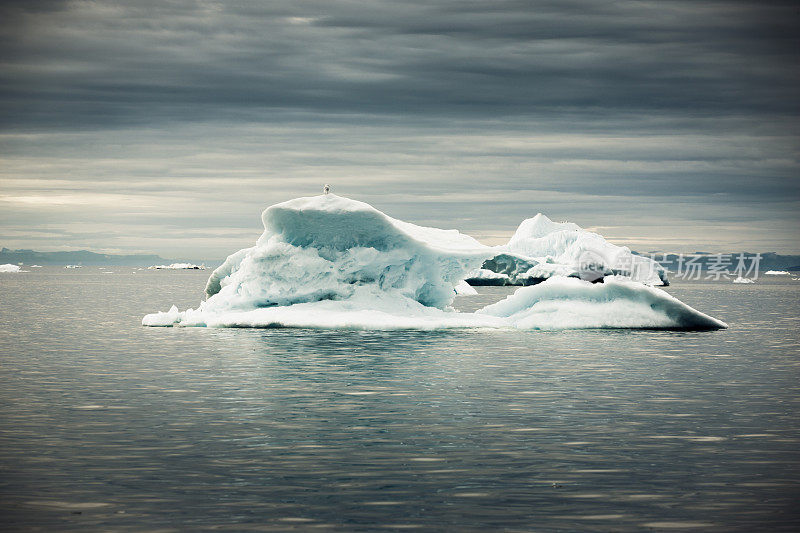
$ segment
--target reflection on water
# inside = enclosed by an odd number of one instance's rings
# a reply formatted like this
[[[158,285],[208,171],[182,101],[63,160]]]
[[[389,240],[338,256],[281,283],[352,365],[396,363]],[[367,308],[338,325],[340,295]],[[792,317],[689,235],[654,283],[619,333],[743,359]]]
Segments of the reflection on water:
[[[0,455],[3,523],[8,528],[85,529],[393,529],[638,530],[791,530],[797,525],[798,451],[798,284],[772,282],[746,286],[688,283],[669,288],[677,297],[732,324],[731,330],[712,332],[596,331],[530,332],[507,331],[365,332],[361,331],[156,329],[139,327],[141,315],[177,303],[183,308],[199,301],[205,273],[136,272],[118,267],[114,275],[100,276],[87,267],[77,274],[54,269],[1,279]],[[459,300],[465,310],[499,298],[507,288],[481,288],[483,295]]]

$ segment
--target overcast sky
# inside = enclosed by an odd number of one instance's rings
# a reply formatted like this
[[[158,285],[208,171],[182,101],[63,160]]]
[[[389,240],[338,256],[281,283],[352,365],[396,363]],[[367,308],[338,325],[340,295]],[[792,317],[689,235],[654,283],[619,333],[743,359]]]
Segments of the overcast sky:
[[[320,193],[324,183],[331,183],[335,193],[369,202],[392,216],[420,224],[460,229],[491,245],[506,241],[521,220],[542,212],[556,220],[570,220],[636,250],[800,252],[800,70],[799,11],[794,2],[432,0],[314,1],[26,1],[2,3],[0,20],[0,246],[46,250],[86,249],[111,252],[153,252],[169,258],[219,258],[253,243],[261,231],[260,212],[273,202]]]

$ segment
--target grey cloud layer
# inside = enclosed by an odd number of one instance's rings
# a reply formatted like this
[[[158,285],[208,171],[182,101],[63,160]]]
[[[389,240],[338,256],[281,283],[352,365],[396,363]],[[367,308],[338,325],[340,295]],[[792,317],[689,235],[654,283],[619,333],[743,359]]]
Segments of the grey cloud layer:
[[[182,245],[195,258],[210,246],[215,256],[235,245],[197,237],[196,227],[213,227],[248,240],[258,229],[253,214],[270,202],[317,191],[319,183],[332,180],[339,191],[369,200],[401,218],[503,238],[520,219],[541,210],[588,225],[619,225],[619,239],[646,243],[639,219],[676,228],[651,240],[652,246],[719,238],[719,246],[769,247],[800,252],[795,230],[800,202],[798,122],[798,11],[792,2],[388,1],[40,1],[4,3],[0,8],[0,244],[23,243],[25,227],[39,247],[77,246],[160,251]],[[147,229],[162,227],[158,240]]]
[[[797,68],[796,12],[790,4],[663,2],[598,3],[594,2],[304,2],[231,3],[185,2],[83,2],[19,4],[4,7],[2,102],[6,124],[27,127],[98,125],[225,117],[254,113],[266,120],[274,109],[465,116],[517,115],[548,116],[575,113],[604,116],[621,112],[704,114],[796,113]]]

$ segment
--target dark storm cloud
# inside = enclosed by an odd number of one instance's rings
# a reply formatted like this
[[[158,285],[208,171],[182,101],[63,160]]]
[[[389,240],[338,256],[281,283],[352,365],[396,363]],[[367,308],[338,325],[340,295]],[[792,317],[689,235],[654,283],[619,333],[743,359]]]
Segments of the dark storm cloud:
[[[520,114],[549,121],[566,113],[600,118],[618,113],[713,114],[773,114],[796,113],[797,63],[796,10],[790,3],[600,2],[295,2],[283,2],[42,2],[13,4],[3,9],[2,84],[3,120],[7,127],[67,127],[223,118],[275,119],[274,110],[469,117]]]

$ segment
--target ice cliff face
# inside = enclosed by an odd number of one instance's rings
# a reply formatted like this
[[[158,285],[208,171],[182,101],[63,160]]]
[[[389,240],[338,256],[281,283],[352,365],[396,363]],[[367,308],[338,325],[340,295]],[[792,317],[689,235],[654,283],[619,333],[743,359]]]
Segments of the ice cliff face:
[[[596,286],[586,281],[565,278],[576,269],[568,262],[590,248],[606,254],[622,250],[607,243],[599,236],[572,225],[556,224],[541,215],[525,221],[507,246],[490,248],[457,231],[422,227],[396,220],[364,203],[330,194],[287,201],[268,208],[262,215],[264,231],[254,246],[234,253],[210,275],[206,288],[207,299],[195,310],[161,312],[144,316],[142,324],[152,326],[268,327],[275,326],[382,329],[495,328],[540,329],[594,327],[716,328],[726,325],[683,304],[662,291],[630,280],[612,280]],[[491,261],[528,272],[550,265],[546,282],[521,289],[507,300],[474,313],[459,313],[448,307],[457,293],[466,294],[469,288],[462,281],[468,273]],[[479,273],[487,279],[502,275],[484,270]]]
[[[265,230],[254,247],[233,254],[212,273],[206,288],[207,308],[221,309],[278,306],[323,300],[343,300],[359,292],[375,291],[413,300],[427,306],[443,308],[449,305],[455,295],[454,287],[473,268],[492,255],[491,249],[456,231],[421,227],[394,219],[364,203],[330,194],[316,197],[296,199],[273,206],[264,211],[262,218]]]

